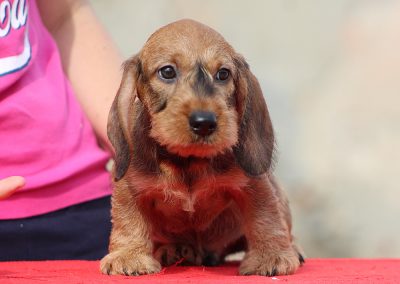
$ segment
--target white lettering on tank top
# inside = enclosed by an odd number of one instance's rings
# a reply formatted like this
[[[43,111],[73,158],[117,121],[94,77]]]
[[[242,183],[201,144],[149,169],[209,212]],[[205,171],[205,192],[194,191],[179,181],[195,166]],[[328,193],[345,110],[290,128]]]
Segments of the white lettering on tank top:
[[[27,26],[26,26],[28,14],[28,6],[25,0],[16,0],[11,3],[10,0],[0,0],[0,40],[5,40],[8,35],[12,33],[13,30],[17,30],[25,26],[23,48],[21,53],[4,57],[0,57],[0,76],[15,72],[21,69],[27,65],[31,57],[31,46],[29,41],[28,30]]]

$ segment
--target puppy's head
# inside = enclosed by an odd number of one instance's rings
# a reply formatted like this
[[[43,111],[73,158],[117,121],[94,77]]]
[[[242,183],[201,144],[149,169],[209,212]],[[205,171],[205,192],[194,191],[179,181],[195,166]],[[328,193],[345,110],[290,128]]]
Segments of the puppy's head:
[[[155,32],[146,43],[140,53],[126,63],[122,82],[111,111],[108,128],[110,139],[115,148],[117,178],[124,174],[129,165],[130,149],[135,142],[130,133],[140,125],[131,128],[132,120],[139,119],[133,114],[133,104],[140,104],[149,119],[149,126],[141,125],[149,128],[148,135],[169,152],[184,157],[193,157],[210,158],[232,150],[239,165],[250,175],[258,175],[268,171],[271,163],[274,141],[272,127],[266,105],[259,85],[244,59],[228,44],[220,34],[208,27],[191,20],[183,20],[168,25]]]

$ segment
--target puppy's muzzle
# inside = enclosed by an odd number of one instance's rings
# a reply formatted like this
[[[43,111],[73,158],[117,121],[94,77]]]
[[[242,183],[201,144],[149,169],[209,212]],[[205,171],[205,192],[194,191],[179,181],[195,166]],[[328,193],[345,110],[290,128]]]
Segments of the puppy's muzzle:
[[[205,137],[210,135],[216,130],[217,126],[217,119],[215,113],[207,111],[195,111],[193,112],[192,112],[189,118],[189,122],[192,132],[200,136]]]

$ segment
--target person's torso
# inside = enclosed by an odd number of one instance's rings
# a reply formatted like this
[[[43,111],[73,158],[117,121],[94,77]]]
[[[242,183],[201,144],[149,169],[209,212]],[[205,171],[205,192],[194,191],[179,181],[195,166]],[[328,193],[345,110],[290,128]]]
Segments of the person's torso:
[[[24,217],[44,213],[83,201],[109,194],[108,174],[104,168],[109,156],[98,147],[95,135],[88,121],[84,115],[62,70],[61,62],[57,46],[41,21],[35,1],[15,0],[0,0],[0,179],[14,175],[24,176],[27,182],[24,189],[5,200],[0,202],[0,219]]]

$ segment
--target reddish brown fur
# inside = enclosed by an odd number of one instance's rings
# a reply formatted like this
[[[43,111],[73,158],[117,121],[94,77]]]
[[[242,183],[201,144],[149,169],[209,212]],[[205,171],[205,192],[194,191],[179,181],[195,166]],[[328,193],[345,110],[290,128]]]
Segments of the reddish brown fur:
[[[265,102],[256,78],[250,72],[246,63],[218,33],[208,27],[190,20],[183,20],[162,28],[152,35],[139,54],[126,63],[123,81],[110,113],[108,132],[116,151],[112,205],[113,228],[110,239],[110,252],[101,262],[102,273],[134,275],[159,272],[161,268],[160,262],[168,266],[184,256],[186,263],[198,265],[207,262],[214,264],[222,260],[226,254],[239,249],[234,243],[247,243],[247,253],[239,268],[240,274],[276,275],[293,273],[303,260],[291,237],[291,219],[287,200],[271,173],[271,164],[274,141],[272,127]],[[188,121],[190,114],[198,109],[215,112],[218,123],[216,131],[211,136],[199,137],[191,131]],[[173,65],[178,74],[176,80],[167,83],[158,77],[157,70],[166,65]],[[226,82],[216,82],[215,75],[221,67],[228,69],[232,75]],[[204,71],[203,87],[196,74],[200,67]]]

